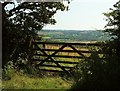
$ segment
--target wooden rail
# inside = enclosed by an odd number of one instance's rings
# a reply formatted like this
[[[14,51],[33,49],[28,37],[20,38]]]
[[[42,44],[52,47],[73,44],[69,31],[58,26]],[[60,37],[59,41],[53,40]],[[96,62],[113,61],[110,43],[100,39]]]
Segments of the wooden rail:
[[[34,42],[34,44],[52,44],[65,45],[65,44],[70,45],[75,45],[88,46],[98,46],[103,45],[105,44],[97,43],[86,43],[88,42],[84,43],[86,42],[80,43],[70,43],[58,42],[36,42],[38,41]]]
[[[94,46],[98,47],[102,46],[105,44],[97,43],[71,43],[55,42],[33,42],[33,54],[32,61],[37,62],[36,68],[37,67],[41,70],[48,71],[59,72],[63,72],[63,71],[67,73],[69,73],[70,69],[74,68],[79,62],[80,60],[85,59],[89,60],[91,59],[90,56],[86,56],[86,54],[90,54],[94,52],[91,50],[80,50],[85,48],[81,48],[84,46],[85,47],[96,47]],[[101,51],[97,51],[98,54],[102,54],[102,52]],[[71,54],[73,53],[77,53],[75,55]],[[59,68],[59,70],[56,70],[56,68]],[[69,65],[73,64],[72,65],[72,66]],[[53,48],[48,48],[51,47]],[[50,69],[53,68],[55,69]],[[76,60],[78,61],[75,61]],[[63,66],[64,65],[66,66]]]
[[[79,51],[78,49],[78,52],[87,53],[93,53],[95,51],[85,50],[81,50]],[[57,51],[57,49],[40,49],[43,51],[49,51],[47,52],[52,51]],[[77,52],[74,50],[60,50],[60,52]],[[97,51],[97,53],[102,54],[104,54],[100,51]],[[39,49],[32,49],[36,51]]]

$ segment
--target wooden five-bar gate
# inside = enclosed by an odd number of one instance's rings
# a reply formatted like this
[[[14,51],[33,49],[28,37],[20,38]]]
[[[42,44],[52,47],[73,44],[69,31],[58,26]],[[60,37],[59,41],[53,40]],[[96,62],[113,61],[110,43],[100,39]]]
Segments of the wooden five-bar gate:
[[[90,59],[90,56],[92,52],[93,51],[88,49],[91,48],[93,48],[101,46],[101,44],[99,43],[70,43],[54,42],[44,42],[34,41],[33,44],[33,52],[32,61],[35,62],[36,68],[37,66],[40,70],[44,71],[59,72],[71,73],[70,72],[71,70],[75,68],[78,63],[83,59],[88,59],[86,60]],[[98,51],[98,55],[100,53],[102,53]]]

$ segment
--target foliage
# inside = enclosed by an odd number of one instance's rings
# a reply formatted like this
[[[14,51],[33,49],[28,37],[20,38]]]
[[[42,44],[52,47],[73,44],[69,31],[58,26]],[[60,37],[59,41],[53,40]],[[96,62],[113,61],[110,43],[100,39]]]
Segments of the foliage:
[[[120,1],[117,2],[117,3],[113,5],[115,9],[110,8],[110,9],[109,13],[105,13],[103,14],[107,17],[106,21],[108,21],[108,24],[105,26],[106,30],[105,31],[110,33],[110,35],[114,35],[118,37],[116,38],[119,38],[119,33],[120,35],[119,30],[119,25],[120,21],[119,23],[120,19],[120,16],[119,18],[120,12]],[[118,36],[117,34],[118,32]]]
[[[80,90],[85,89],[87,89],[95,91],[96,90],[101,90],[99,89],[103,87],[101,86],[104,86],[103,80],[104,76],[104,69],[103,65],[104,63],[100,58],[96,52],[93,52],[90,57],[91,57],[91,61],[90,59],[82,60],[80,62],[78,66],[78,70],[77,68],[75,75],[76,73],[75,81],[76,79],[76,84],[74,85],[73,86],[71,90],[76,89],[82,89]]]
[[[3,79],[6,80],[10,80],[13,75],[14,77],[15,71],[15,69],[12,61],[9,61],[3,70],[2,75]]]
[[[3,52],[3,67],[9,61],[17,62],[15,61],[20,57],[24,59],[28,58],[27,57],[30,53],[30,47],[31,41],[29,40],[32,40],[33,36],[37,36],[37,32],[43,28],[46,24],[55,24],[56,22],[53,16],[59,10],[63,11],[66,10],[67,7],[62,3],[64,2],[24,2],[16,4],[13,2],[6,2],[2,3],[2,28]],[[10,4],[14,6],[12,9],[6,9]]]
[[[118,1],[114,6],[115,9],[111,9],[112,11],[108,13],[105,13],[108,19],[107,18],[108,23],[106,27],[107,29],[105,31],[110,33],[111,36],[114,35],[114,37],[112,37],[112,40],[106,41],[107,45],[102,47],[102,50],[104,54],[103,58],[106,58],[103,60],[102,58],[102,61],[96,53],[92,53],[92,55],[90,56],[92,60],[84,60],[84,61],[79,67],[81,72],[77,74],[79,74],[80,75],[78,79],[80,81],[76,82],[76,83],[71,90],[78,89],[88,89],[93,91],[102,90],[120,90],[119,86],[120,74],[120,47],[119,49],[120,43],[120,10],[119,12],[120,6],[120,1]]]
[[[119,49],[120,43],[120,1],[118,1],[114,6],[115,9],[111,9],[110,7],[111,12],[107,13],[105,13],[105,14],[108,19],[107,18],[108,24],[107,23],[106,28],[105,32],[109,32],[110,35],[114,35],[116,37],[111,38],[114,40],[111,41],[106,42],[108,43],[108,46],[107,46],[103,48],[107,48],[106,52],[107,50],[106,54],[107,52],[109,58],[109,56],[113,57],[112,56],[116,58],[120,58],[120,47]]]
[[[107,44],[108,46],[103,47],[103,49],[106,55],[104,55],[106,59],[107,64],[106,62],[107,75],[108,74],[110,74],[106,77],[110,78],[106,81],[112,84],[111,88],[114,87],[112,88],[116,88],[120,90],[119,86],[119,82],[118,81],[120,80],[119,76],[120,78],[120,65],[119,67],[120,63],[120,47],[119,49],[120,45],[120,0],[115,4],[113,5],[114,7],[114,9],[111,9],[110,7],[110,12],[108,13],[103,13],[106,15],[108,23],[106,26],[106,28],[105,32],[109,32],[110,35],[114,35],[116,37],[112,37],[112,40],[108,41]]]
[[[108,46],[106,47],[110,49],[107,49],[112,51],[108,53],[114,54],[119,56],[120,54],[120,47],[119,49],[120,43],[120,1],[117,2],[117,3],[113,5],[114,7],[114,9],[111,9],[110,7],[110,12],[109,13],[105,13],[103,14],[107,17],[106,21],[107,19],[108,23],[105,27],[106,28],[105,32],[107,32],[112,36],[112,35],[115,36],[111,38],[113,39],[112,40],[108,42],[109,48]]]
[[[76,70],[76,76],[75,78],[76,84],[73,85],[71,89],[71,91],[74,91],[76,89],[83,90],[83,89],[95,91],[99,90],[103,90],[107,89],[108,90],[113,89],[111,90],[116,89],[118,90],[119,88],[119,73],[118,73],[120,69],[119,65],[116,62],[115,56],[113,60],[112,58],[112,61],[107,59],[103,60],[100,58],[96,52],[93,52],[91,56],[90,55],[91,59],[92,60],[82,60],[79,64],[78,68],[80,69]]]

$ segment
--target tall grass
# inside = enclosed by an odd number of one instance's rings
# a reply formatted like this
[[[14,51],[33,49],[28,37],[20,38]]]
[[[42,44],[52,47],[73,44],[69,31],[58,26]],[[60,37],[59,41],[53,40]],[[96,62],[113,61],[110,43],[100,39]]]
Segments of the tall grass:
[[[13,89],[11,90],[18,89],[64,89],[62,90],[66,89],[70,89],[70,88],[72,85],[74,81],[72,80],[68,80],[64,79],[61,77],[57,75],[55,76],[42,76],[42,75],[40,76],[41,73],[38,74],[40,75],[36,74],[29,74],[25,72],[28,72],[23,70],[27,70],[25,69],[22,70],[24,71],[19,70],[21,71],[16,70],[12,62],[10,61],[3,71],[3,73],[2,86],[0,83],[1,88],[4,89],[8,90],[9,89]],[[32,68],[33,67],[29,68],[32,69]]]

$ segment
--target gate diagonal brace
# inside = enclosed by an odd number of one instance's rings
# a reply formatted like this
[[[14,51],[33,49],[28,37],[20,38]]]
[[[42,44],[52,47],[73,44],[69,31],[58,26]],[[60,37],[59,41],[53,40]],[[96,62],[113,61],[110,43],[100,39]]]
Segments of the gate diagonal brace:
[[[48,55],[45,51],[44,51],[36,45],[37,47],[37,49],[38,47],[39,49],[45,56],[48,56],[47,58],[43,61],[36,66],[38,66],[42,65],[46,60],[50,59],[59,67],[64,71],[67,73],[70,73],[66,70],[65,69],[64,67],[61,67],[61,65],[58,65],[60,64],[53,59],[55,58],[52,58],[52,55],[53,56],[65,48],[67,45],[64,45],[52,54],[51,55],[51,56],[49,56]]]
[[[71,45],[67,45],[74,50],[80,55],[85,58],[86,58],[84,54],[81,53],[83,52],[78,51],[76,48]]]
[[[74,50],[80,55],[84,58],[86,59],[84,60],[88,60],[90,59],[86,57],[83,53],[79,51],[74,47],[71,45],[67,45],[70,47]],[[78,65],[77,63],[76,68]]]

